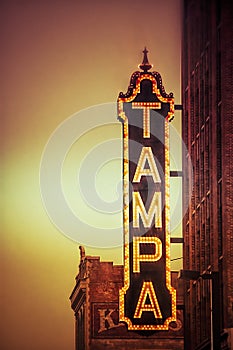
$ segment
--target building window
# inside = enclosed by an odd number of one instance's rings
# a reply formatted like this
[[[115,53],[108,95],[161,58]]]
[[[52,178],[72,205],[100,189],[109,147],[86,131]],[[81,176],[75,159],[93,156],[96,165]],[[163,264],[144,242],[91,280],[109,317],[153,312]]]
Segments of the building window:
[[[84,305],[82,305],[79,310],[76,317],[76,326],[77,338],[76,336],[77,348],[79,350],[85,350],[85,314]]]
[[[191,142],[195,141],[194,140],[195,134],[195,126],[194,109],[194,74],[191,75],[190,86],[190,118],[191,136]]]
[[[218,194],[217,192],[218,198],[218,248],[219,252],[218,253],[219,257],[221,257],[223,253],[222,244],[223,239],[222,234],[222,181],[221,178],[218,182]]]
[[[209,177],[210,171],[210,150],[209,146],[210,142],[209,135],[209,118],[206,122],[205,127],[205,161],[204,165],[205,173],[205,189],[206,193],[209,191],[210,187],[210,175]]]
[[[189,224],[186,224],[186,235],[185,239],[186,245],[186,258],[184,262],[186,265],[187,269],[191,268],[190,267],[190,256],[189,241],[190,235],[189,228]]]
[[[217,109],[217,180],[219,181],[222,176],[222,147],[221,145],[222,141],[221,118],[221,105],[220,103]]]
[[[192,217],[192,222],[191,239],[191,253],[192,269],[196,270],[195,269],[195,214],[193,214]]]

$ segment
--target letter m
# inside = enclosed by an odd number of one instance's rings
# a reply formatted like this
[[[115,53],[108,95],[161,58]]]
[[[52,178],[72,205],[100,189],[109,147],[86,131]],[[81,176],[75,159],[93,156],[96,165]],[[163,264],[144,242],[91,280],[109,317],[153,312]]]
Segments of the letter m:
[[[155,227],[162,227],[161,210],[161,192],[155,192],[152,199],[148,212],[146,212],[146,210],[142,200],[139,192],[133,192],[133,227],[139,228],[139,214],[141,218],[144,226],[144,227],[148,228],[151,227],[153,218],[155,217]]]

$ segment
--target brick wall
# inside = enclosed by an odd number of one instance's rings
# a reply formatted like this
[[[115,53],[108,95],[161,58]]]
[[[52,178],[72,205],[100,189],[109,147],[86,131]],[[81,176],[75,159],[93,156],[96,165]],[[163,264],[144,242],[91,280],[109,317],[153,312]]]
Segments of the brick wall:
[[[76,279],[76,285],[71,296],[71,303],[74,310],[75,308],[75,314],[78,314],[77,305],[80,305],[78,300],[81,295],[85,306],[85,318],[86,322],[85,333],[85,350],[90,350],[112,349],[117,350],[138,349],[142,350],[144,349],[183,350],[183,310],[177,310],[178,314],[178,318],[177,323],[173,322],[169,331],[163,331],[145,334],[127,330],[125,324],[119,323],[118,306],[119,290],[123,284],[123,266],[113,265],[113,262],[101,262],[99,257],[90,257],[86,256],[79,266],[79,273]],[[174,287],[178,289],[177,301],[182,307],[183,301],[182,289],[180,283],[176,278],[177,274],[172,272],[172,283]],[[85,279],[85,298],[80,294],[79,289]],[[79,344],[81,343],[76,339],[76,350],[84,350]]]

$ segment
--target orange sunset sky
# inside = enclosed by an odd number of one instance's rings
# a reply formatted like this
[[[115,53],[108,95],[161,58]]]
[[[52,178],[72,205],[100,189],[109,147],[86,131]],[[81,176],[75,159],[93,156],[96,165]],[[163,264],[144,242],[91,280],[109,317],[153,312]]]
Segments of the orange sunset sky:
[[[2,0],[1,5],[1,25],[2,29],[1,56],[2,137],[2,184],[3,194],[1,242],[1,350],[74,350],[74,316],[70,307],[69,296],[74,286],[79,262],[78,244],[86,244],[84,237],[95,229],[115,232],[122,239],[121,211],[117,210],[112,214],[105,214],[103,210],[96,210],[83,200],[76,186],[78,168],[82,166],[92,174],[92,167],[88,168],[88,157],[94,152],[96,174],[94,178],[96,190],[106,204],[120,196],[119,187],[121,176],[121,124],[116,120],[117,112],[110,108],[106,125],[94,127],[88,124],[88,111],[101,121],[103,110],[98,105],[116,102],[119,92],[126,92],[130,77],[142,60],[142,51],[147,45],[149,61],[162,76],[165,90],[174,93],[176,105],[181,103],[180,59],[181,33],[181,0],[121,0],[117,1],[101,0],[97,1],[63,0],[20,0]],[[63,164],[62,174],[63,188],[70,209],[86,225],[84,230],[78,224],[76,240],[69,238],[71,233],[62,231],[52,220],[44,205],[40,185],[40,177],[42,157],[46,145],[59,125],[77,113],[78,127],[82,132],[82,137],[70,149]],[[87,255],[98,255],[103,259],[122,265],[122,243],[103,248],[101,237],[96,234],[91,245],[85,246]],[[109,144],[113,145],[115,159],[111,159],[111,152],[104,161],[99,156],[106,141],[106,149],[110,149]],[[173,126],[180,132],[180,112],[176,112]],[[181,257],[180,247],[173,247],[172,258]],[[178,223],[171,233],[176,236],[181,234],[181,227]],[[170,191],[174,201],[176,196],[177,182]],[[171,263],[172,269],[179,269],[180,260]],[[176,165],[181,168],[178,146]],[[54,189],[54,206],[56,210],[57,194]],[[51,170],[49,166],[46,170],[51,176]],[[93,228],[88,231],[88,224]],[[56,148],[54,158],[58,152]]]

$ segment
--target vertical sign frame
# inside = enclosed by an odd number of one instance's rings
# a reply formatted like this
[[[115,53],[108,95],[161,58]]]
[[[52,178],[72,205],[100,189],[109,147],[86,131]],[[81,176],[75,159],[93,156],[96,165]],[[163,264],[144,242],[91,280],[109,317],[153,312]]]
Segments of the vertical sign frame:
[[[172,92],[168,95],[163,88],[161,77],[158,72],[147,72],[150,67],[147,57],[147,51],[144,49],[144,61],[140,67],[145,71],[133,73],[127,94],[120,93],[118,100],[118,115],[123,127],[123,206],[124,254],[124,284],[119,293],[119,320],[127,324],[128,330],[145,331],[160,331],[169,329],[169,323],[176,320],[176,292],[171,283],[170,258],[170,221],[169,186],[170,168],[169,145],[169,123],[174,115],[174,100]],[[137,110],[141,109],[141,124],[142,138],[138,140],[143,147],[136,168],[133,179],[135,187],[143,178],[149,178],[154,180],[157,189],[159,184],[162,192],[156,191],[147,214],[139,192],[130,189],[130,184],[132,169],[130,150],[131,135],[136,131],[132,121]],[[158,147],[164,159],[162,169],[158,170],[159,165],[155,160],[156,154],[150,155],[154,147],[148,147],[150,136],[150,127],[155,122],[151,115],[153,110],[164,120],[160,123],[163,127],[163,142],[158,141]],[[161,289],[161,295],[158,294],[160,287],[156,281],[160,275],[156,265],[162,266],[162,276],[164,276],[164,285]],[[153,252],[150,250],[145,253],[141,252],[147,245],[153,248]],[[153,214],[157,230],[152,228]],[[149,265],[153,268],[148,272],[143,272]],[[143,225],[148,228],[139,233]],[[131,110],[127,109],[127,104],[130,105]],[[151,196],[148,189],[147,196]],[[161,182],[159,176],[163,176]],[[161,302],[164,297],[165,303]],[[155,266],[155,272],[152,271]],[[141,94],[141,98],[137,97]]]

